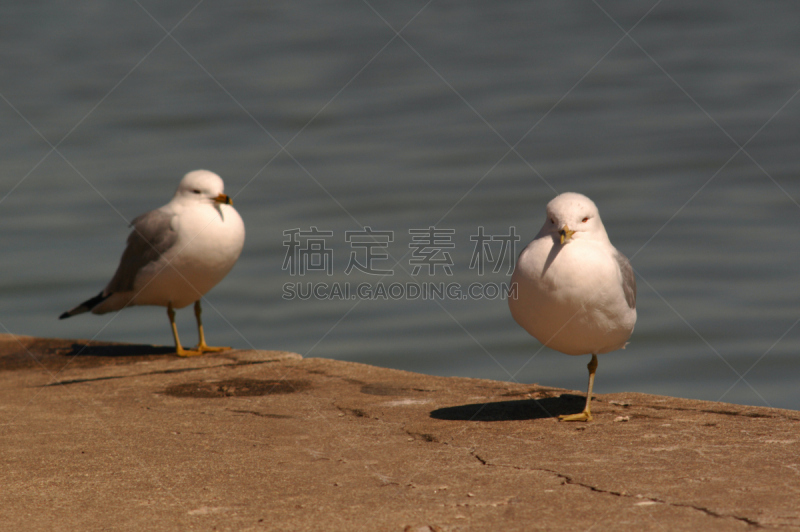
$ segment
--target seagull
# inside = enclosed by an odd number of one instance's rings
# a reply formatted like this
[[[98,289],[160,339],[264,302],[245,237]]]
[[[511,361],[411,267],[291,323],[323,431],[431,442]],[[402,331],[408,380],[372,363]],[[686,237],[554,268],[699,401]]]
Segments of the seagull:
[[[183,177],[172,200],[164,206],[141,215],[130,223],[133,228],[115,274],[101,293],[60,315],[60,320],[89,311],[95,314],[102,314],[135,305],[156,305],[166,307],[174,338],[176,354],[180,356],[193,356],[230,349],[230,347],[213,347],[206,344],[201,318],[201,298],[227,275],[236,262],[243,248],[245,233],[244,224],[230,197],[224,194],[224,181],[215,173],[205,170],[195,170]],[[193,303],[198,330],[199,342],[195,349],[184,349],[180,342],[175,321],[175,309],[183,308]]]
[[[520,254],[511,281],[511,292],[508,300],[511,313],[516,322],[542,344],[569,355],[590,354],[588,391],[584,410],[578,414],[558,416],[563,421],[592,421],[590,404],[597,363],[597,355],[624,348],[633,331],[637,317],[635,275],[628,259],[611,244],[595,204],[583,194],[568,192],[559,195],[548,203],[545,223],[536,237]]]

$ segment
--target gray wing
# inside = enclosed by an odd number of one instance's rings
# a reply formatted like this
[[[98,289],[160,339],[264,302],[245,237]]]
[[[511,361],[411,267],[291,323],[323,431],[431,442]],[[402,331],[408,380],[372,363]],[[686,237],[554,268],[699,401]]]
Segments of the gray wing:
[[[118,269],[104,291],[105,294],[128,291],[132,290],[138,273],[148,264],[159,259],[175,242],[178,234],[172,229],[170,223],[173,215],[161,210],[154,210],[141,215],[134,219],[131,224],[133,229],[127,240],[127,246],[122,255]]]
[[[615,251],[615,257],[620,268],[622,279],[622,286],[627,304],[630,308],[635,309],[636,307],[636,282],[634,273],[629,261],[623,254],[616,250]]]

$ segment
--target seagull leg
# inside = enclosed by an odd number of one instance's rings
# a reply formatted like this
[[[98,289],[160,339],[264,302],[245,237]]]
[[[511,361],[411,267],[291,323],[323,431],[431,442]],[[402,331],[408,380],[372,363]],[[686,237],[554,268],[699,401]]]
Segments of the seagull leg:
[[[201,317],[202,312],[200,300],[197,300],[194,305],[194,309],[197,322],[199,339],[198,345],[196,347],[197,351],[201,353],[208,352],[219,352],[228,350],[232,347],[214,347],[206,345]]]
[[[598,364],[597,358],[595,354],[592,354],[592,358],[587,367],[589,371],[589,379],[588,390],[585,409],[581,413],[577,414],[559,416],[560,421],[592,421],[593,419],[590,409],[593,385],[595,374]]]
[[[175,321],[175,312],[171,302],[168,303],[167,311],[171,326],[175,342],[176,354],[181,357],[196,356],[202,354],[201,352],[193,350],[187,350],[182,348]]]

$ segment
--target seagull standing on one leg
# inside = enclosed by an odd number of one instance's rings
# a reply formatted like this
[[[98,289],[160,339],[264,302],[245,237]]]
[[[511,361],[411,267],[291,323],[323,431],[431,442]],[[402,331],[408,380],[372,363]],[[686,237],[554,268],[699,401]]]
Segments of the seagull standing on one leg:
[[[634,273],[628,259],[611,244],[595,204],[586,196],[575,193],[562,193],[548,203],[546,222],[536,237],[519,256],[512,278],[512,286],[516,285],[516,298],[509,296],[509,307],[516,322],[544,345],[570,355],[591,354],[587,399],[585,409],[579,414],[560,416],[563,421],[592,421],[590,405],[598,354],[624,348],[633,331],[636,320],[636,285]]]

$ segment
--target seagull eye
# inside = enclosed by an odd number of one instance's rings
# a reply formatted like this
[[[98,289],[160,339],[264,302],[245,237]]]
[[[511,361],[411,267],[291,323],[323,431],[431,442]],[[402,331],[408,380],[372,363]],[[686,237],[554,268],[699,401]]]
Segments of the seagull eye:
[[[550,222],[553,224],[555,224],[555,222],[554,218],[550,218]]]
[[[582,219],[582,223],[586,223],[589,219],[589,217],[585,217]]]
[[[201,194],[201,191],[198,189],[193,189],[192,192],[196,194]]]

